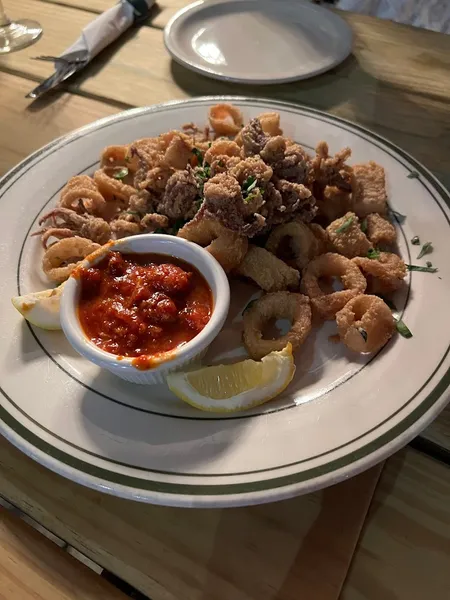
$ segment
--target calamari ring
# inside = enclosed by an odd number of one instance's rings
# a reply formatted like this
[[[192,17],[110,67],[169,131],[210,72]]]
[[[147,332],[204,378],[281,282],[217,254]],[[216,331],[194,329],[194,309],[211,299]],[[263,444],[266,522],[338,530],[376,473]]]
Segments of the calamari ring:
[[[272,137],[277,136],[282,136],[283,132],[280,126],[280,114],[276,112],[269,112],[261,114],[257,117],[260,121],[263,132],[268,135]]]
[[[101,168],[105,167],[128,166],[128,156],[129,146],[125,145],[112,145],[105,148],[104,149],[101,155],[101,161],[100,166]]]
[[[213,219],[202,218],[198,220],[192,220],[179,230],[177,235],[204,247],[221,265],[227,273],[238,266],[246,255],[248,248],[248,241],[247,237],[241,235],[223,226],[220,222]]]
[[[222,156],[233,157],[240,157],[240,148],[234,141],[226,139],[219,139],[214,141],[210,147],[209,147],[204,156],[204,161],[211,165],[215,159]]]
[[[357,257],[352,260],[359,267],[366,277],[370,291],[375,294],[388,294],[400,288],[406,275],[407,271],[404,261],[397,255],[393,253],[381,252],[378,259],[371,259],[363,257]]]
[[[285,261],[290,265],[300,270],[306,266],[315,255],[319,254],[319,242],[308,226],[300,222],[292,222],[275,227],[270,234],[266,243],[266,249],[275,255],[280,257],[280,252],[282,252],[284,243],[287,242],[289,250],[293,253],[292,259]]]
[[[267,292],[274,292],[289,289],[298,289],[300,280],[300,276],[299,272],[286,264],[266,249],[253,245],[249,245],[249,249],[243,260],[237,269],[236,273],[250,279],[263,290]]]
[[[83,212],[96,215],[102,215],[106,205],[106,201],[100,192],[95,182],[90,176],[84,175],[72,177],[68,182],[62,190],[60,196],[59,207],[70,209],[78,213]]]
[[[310,299],[312,306],[315,311],[322,319],[331,320],[335,318],[336,313],[340,310],[354,297],[365,292],[367,282],[356,264],[346,257],[333,253],[327,253],[313,259],[303,271],[302,289]],[[319,281],[322,278],[332,278],[334,277],[339,278],[345,289],[338,291],[325,292],[321,287]]]
[[[258,360],[273,351],[281,351],[289,342],[295,351],[305,340],[311,330],[312,317],[309,299],[304,295],[283,291],[267,294],[258,299],[249,309],[244,312],[243,319],[244,332],[243,337],[244,344],[250,356],[254,359]],[[290,320],[292,324],[288,333],[276,339],[263,339],[263,328],[273,318],[284,318]]]
[[[391,337],[395,328],[394,319],[391,311],[384,301],[380,297],[369,295],[358,295],[347,303],[336,315],[336,319],[339,335],[341,340],[347,347],[356,352],[365,353],[372,353],[377,351],[383,347]]]
[[[97,185],[100,192],[105,198],[110,199],[117,198],[127,203],[128,203],[131,196],[136,194],[137,190],[133,187],[124,183],[120,180],[109,176],[104,170],[100,169],[94,173],[94,180]]]
[[[240,110],[234,105],[223,103],[225,104],[218,104],[210,108],[209,113],[209,122],[214,131],[218,135],[228,136],[237,134],[240,130],[243,124],[243,116]]]
[[[42,265],[43,270],[50,280],[60,283],[66,280],[71,274],[77,263],[102,246],[87,239],[76,236],[69,238],[63,239],[50,246],[46,251],[43,258]]]

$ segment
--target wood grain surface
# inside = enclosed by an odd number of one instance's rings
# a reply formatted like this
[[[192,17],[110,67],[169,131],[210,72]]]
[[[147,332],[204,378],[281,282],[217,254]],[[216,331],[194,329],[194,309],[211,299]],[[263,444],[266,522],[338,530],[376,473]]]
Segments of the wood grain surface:
[[[0,600],[126,600],[127,597],[88,568],[15,516],[0,506]]]
[[[112,572],[155,600],[296,600],[300,599],[335,600],[339,595],[380,471],[378,467],[346,482],[323,491],[280,503],[244,508],[219,510],[177,509],[138,504],[89,490],[56,475],[26,457],[4,440],[0,439],[0,492],[13,504],[98,564]]]
[[[373,500],[353,563],[340,600],[448,600],[450,590],[450,501],[450,467],[412,450],[403,450],[389,460],[383,472]]]
[[[342,16],[350,23],[355,34],[354,54],[340,66],[318,77],[301,82],[276,86],[243,86],[210,80],[173,63],[164,48],[161,30],[154,27],[133,28],[106,50],[82,73],[66,85],[74,93],[116,102],[118,106],[147,105],[171,99],[210,94],[243,94],[270,97],[306,104],[361,123],[384,135],[414,155],[450,185],[446,158],[450,153],[450,123],[449,86],[450,36],[390,23],[369,17],[342,12]],[[39,81],[51,73],[51,64],[29,59],[37,54],[58,54],[79,35],[80,29],[92,20],[92,13],[69,6],[34,0],[22,0],[20,6],[23,17],[39,17],[46,33],[36,45],[1,59],[1,69]]]
[[[355,52],[345,63],[328,73],[304,82],[272,87],[247,87],[211,81],[172,63],[163,46],[162,28],[185,0],[160,0],[146,25],[129,31],[61,90],[33,104],[23,97],[36,83],[51,74],[51,65],[30,59],[38,54],[59,54],[98,13],[114,4],[116,0],[21,0],[20,4],[5,1],[9,13],[41,20],[45,33],[37,45],[0,59],[0,174],[6,171],[31,152],[56,137],[92,121],[127,107],[207,94],[241,94],[271,97],[309,105],[363,124],[405,148],[450,186],[450,37],[348,13],[341,13],[355,31]],[[138,505],[82,488],[38,466],[4,440],[0,440],[0,494],[92,559],[155,600],[336,600],[340,593],[379,473],[379,468],[322,492],[273,505],[227,510],[186,510]],[[388,461],[342,596],[343,600],[421,600],[426,597],[441,600],[448,598],[449,516],[449,469],[409,449]],[[40,545],[29,543],[29,554],[19,543],[21,535],[4,534],[0,549],[8,547],[0,562],[11,560],[35,581],[45,572]],[[450,407],[423,435],[450,450]],[[54,600],[49,587],[34,599]],[[0,570],[0,600],[5,581],[4,571]],[[52,585],[51,569],[42,578]],[[88,590],[76,598],[91,598]],[[70,587],[63,588],[69,599]]]

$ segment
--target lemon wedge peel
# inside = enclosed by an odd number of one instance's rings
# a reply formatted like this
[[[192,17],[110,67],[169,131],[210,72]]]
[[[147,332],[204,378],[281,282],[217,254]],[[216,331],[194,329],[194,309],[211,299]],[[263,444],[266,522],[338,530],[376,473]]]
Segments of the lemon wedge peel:
[[[62,284],[58,287],[11,298],[12,304],[21,315],[32,324],[42,329],[51,330],[61,330],[60,317],[60,300],[64,285]]]
[[[255,361],[250,359],[233,364],[205,367],[195,371],[178,372],[167,375],[167,384],[170,390],[183,401],[200,410],[212,412],[230,413],[246,410],[270,401],[284,391],[292,380],[295,373],[295,365],[290,343],[282,351],[270,353],[260,361]]]

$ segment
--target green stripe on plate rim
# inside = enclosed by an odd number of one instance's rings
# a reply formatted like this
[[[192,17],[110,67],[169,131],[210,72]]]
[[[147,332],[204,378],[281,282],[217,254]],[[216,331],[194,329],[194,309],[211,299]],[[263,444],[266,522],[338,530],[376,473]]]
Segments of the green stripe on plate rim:
[[[322,465],[294,474],[252,482],[218,485],[181,484],[152,481],[122,474],[95,466],[72,456],[39,438],[13,417],[4,407],[0,407],[0,418],[21,438],[51,458],[89,476],[131,488],[166,494],[201,496],[199,495],[221,495],[250,493],[279,488],[301,483],[343,468],[371,454],[403,433],[420,418],[439,400],[450,384],[450,369],[448,369],[439,382],[421,404],[399,423],[376,439],[348,454]],[[348,125],[351,131],[359,131],[365,134],[369,140],[377,139],[386,147],[390,148],[412,165],[439,193],[441,199],[450,207],[450,198],[448,193],[439,181],[409,154],[376,133],[349,121],[309,107],[267,99],[253,99],[242,97],[219,96],[200,98],[195,100],[178,101],[141,109],[133,109],[115,117],[108,117],[60,138],[34,153],[7,174],[1,183],[5,183],[22,170],[23,166],[39,156],[59,142],[69,139],[77,139],[86,133],[97,129],[100,124],[112,123],[131,118],[139,114],[177,108],[184,105],[202,105],[219,101],[238,102],[246,104],[278,106],[282,109],[289,109],[296,114],[318,115],[327,121]],[[437,372],[449,353],[449,348],[434,371],[419,390],[402,407],[407,406],[427,385]],[[1,390],[7,401],[13,401]],[[438,205],[437,199],[433,196]]]

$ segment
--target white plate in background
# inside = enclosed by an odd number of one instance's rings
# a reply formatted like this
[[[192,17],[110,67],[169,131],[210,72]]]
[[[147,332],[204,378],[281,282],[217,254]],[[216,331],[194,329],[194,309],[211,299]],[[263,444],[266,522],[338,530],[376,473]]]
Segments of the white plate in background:
[[[168,51],[177,62],[197,72],[216,79],[249,84],[275,84],[308,78],[326,71],[339,64],[351,53],[353,33],[344,20],[331,11],[305,0],[200,0],[178,11],[165,28],[164,39]]]

